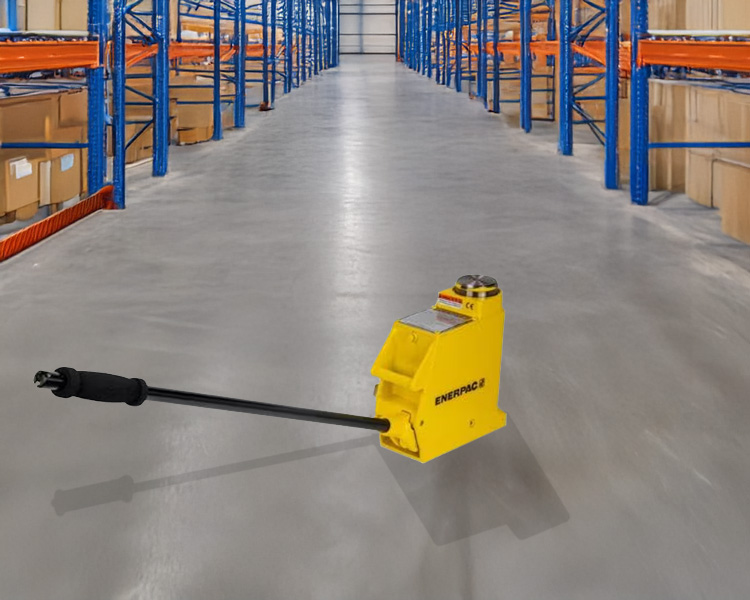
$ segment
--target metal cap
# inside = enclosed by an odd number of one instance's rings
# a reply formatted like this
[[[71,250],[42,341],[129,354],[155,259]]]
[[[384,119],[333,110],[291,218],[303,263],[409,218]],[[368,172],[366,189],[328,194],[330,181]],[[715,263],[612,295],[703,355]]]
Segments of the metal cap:
[[[461,296],[473,298],[487,298],[496,296],[500,294],[500,290],[497,281],[493,278],[488,276],[474,275],[467,275],[458,279],[456,284],[453,289],[455,293]]]

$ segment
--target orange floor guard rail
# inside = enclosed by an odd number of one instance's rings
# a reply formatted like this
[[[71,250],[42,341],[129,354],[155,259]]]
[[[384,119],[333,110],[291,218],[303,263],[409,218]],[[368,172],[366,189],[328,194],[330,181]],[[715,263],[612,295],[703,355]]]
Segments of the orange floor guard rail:
[[[99,210],[113,208],[112,195],[113,190],[112,186],[107,186],[94,195],[27,227],[0,240],[0,263],[56,233],[75,222]]]

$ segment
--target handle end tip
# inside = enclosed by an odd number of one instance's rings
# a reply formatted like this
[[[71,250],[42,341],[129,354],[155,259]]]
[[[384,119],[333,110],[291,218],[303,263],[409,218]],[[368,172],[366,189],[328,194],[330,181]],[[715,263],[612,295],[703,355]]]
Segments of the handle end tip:
[[[58,375],[60,374],[43,371],[38,371],[34,377],[34,383],[39,388],[57,388],[62,382],[62,378]]]

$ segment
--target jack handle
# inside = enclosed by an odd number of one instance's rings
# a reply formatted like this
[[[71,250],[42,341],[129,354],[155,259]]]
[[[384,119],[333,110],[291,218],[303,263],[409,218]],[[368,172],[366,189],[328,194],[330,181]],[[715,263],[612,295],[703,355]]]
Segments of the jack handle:
[[[143,379],[131,379],[104,373],[77,371],[71,368],[59,368],[53,373],[42,371],[37,373],[34,380],[37,387],[51,390],[54,395],[65,398],[76,397],[101,402],[115,403],[119,402],[138,407],[147,399],[174,404],[207,408],[308,421],[387,432],[391,425],[387,419],[345,414],[319,410],[223,397],[168,389],[149,387]]]
[[[148,397],[149,389],[145,381],[141,379],[132,379],[104,373],[79,371],[72,368],[62,367],[52,373],[39,370],[35,376],[34,381],[38,388],[50,389],[55,396],[66,398],[75,397],[100,402],[124,403],[133,406],[140,406]]]

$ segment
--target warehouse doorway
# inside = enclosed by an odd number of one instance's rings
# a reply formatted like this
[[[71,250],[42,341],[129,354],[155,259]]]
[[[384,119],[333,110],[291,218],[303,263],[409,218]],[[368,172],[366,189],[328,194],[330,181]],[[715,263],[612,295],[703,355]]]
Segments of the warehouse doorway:
[[[395,54],[396,46],[396,5],[395,0],[340,0],[340,53],[345,54]]]

